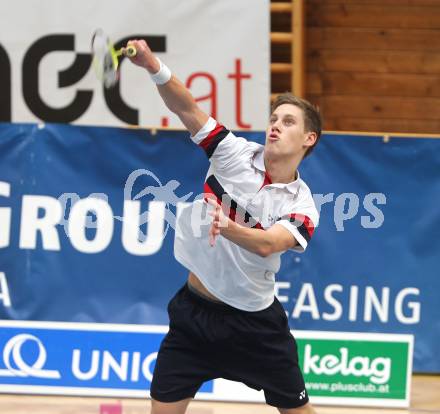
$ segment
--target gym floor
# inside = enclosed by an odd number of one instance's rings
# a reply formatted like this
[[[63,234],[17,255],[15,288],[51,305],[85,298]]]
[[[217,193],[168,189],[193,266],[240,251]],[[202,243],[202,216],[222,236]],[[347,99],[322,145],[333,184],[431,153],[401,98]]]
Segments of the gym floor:
[[[139,399],[122,399],[106,398],[45,396],[15,395],[5,394],[0,396],[0,414],[7,414],[133,414],[149,414],[150,401]],[[410,409],[380,409],[381,414],[440,414],[440,376],[415,375],[412,382],[411,405]],[[278,412],[275,408],[262,404],[234,403],[227,403],[192,401],[189,406],[186,414],[274,414]],[[341,407],[334,407],[314,406],[318,414],[378,414],[378,408]]]

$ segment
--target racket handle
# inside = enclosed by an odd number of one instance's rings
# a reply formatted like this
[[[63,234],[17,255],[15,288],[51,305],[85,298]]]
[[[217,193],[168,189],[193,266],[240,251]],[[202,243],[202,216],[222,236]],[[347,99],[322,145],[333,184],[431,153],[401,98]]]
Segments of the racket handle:
[[[133,46],[128,46],[126,49],[126,55],[129,57],[135,57],[137,53],[137,51],[135,47]]]

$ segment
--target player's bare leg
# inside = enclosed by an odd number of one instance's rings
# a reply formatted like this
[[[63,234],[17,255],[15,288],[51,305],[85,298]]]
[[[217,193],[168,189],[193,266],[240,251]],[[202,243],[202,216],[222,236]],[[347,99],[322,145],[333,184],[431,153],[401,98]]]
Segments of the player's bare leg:
[[[278,411],[282,414],[316,414],[316,412],[310,403],[307,403],[307,404],[301,407],[289,409],[278,408]]]
[[[157,401],[153,399],[151,401],[151,409],[150,414],[184,414],[190,401],[193,399],[189,398],[187,399],[171,403],[166,403]]]

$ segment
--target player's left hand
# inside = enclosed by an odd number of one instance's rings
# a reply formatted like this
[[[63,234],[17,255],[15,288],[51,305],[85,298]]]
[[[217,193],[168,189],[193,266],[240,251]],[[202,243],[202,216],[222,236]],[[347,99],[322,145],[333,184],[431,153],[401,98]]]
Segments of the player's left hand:
[[[215,245],[215,241],[217,237],[221,234],[221,229],[227,227],[229,219],[224,213],[220,204],[214,198],[207,198],[207,202],[212,208],[208,213],[213,219],[209,232],[209,242],[212,247]]]

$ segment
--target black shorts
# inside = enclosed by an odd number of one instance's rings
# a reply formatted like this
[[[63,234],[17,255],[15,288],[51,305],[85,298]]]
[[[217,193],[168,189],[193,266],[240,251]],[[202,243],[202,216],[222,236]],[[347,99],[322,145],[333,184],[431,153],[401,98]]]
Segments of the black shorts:
[[[193,292],[185,284],[169,302],[170,329],[161,344],[153,375],[150,393],[153,399],[163,402],[174,402],[193,397],[204,382],[217,378],[241,382],[256,390],[264,390],[266,402],[270,405],[280,408],[293,408],[301,406],[309,402],[302,375],[299,367],[296,342],[290,332],[286,315],[282,306],[277,299],[265,310],[254,312],[246,312],[222,303],[217,303],[206,299]]]

